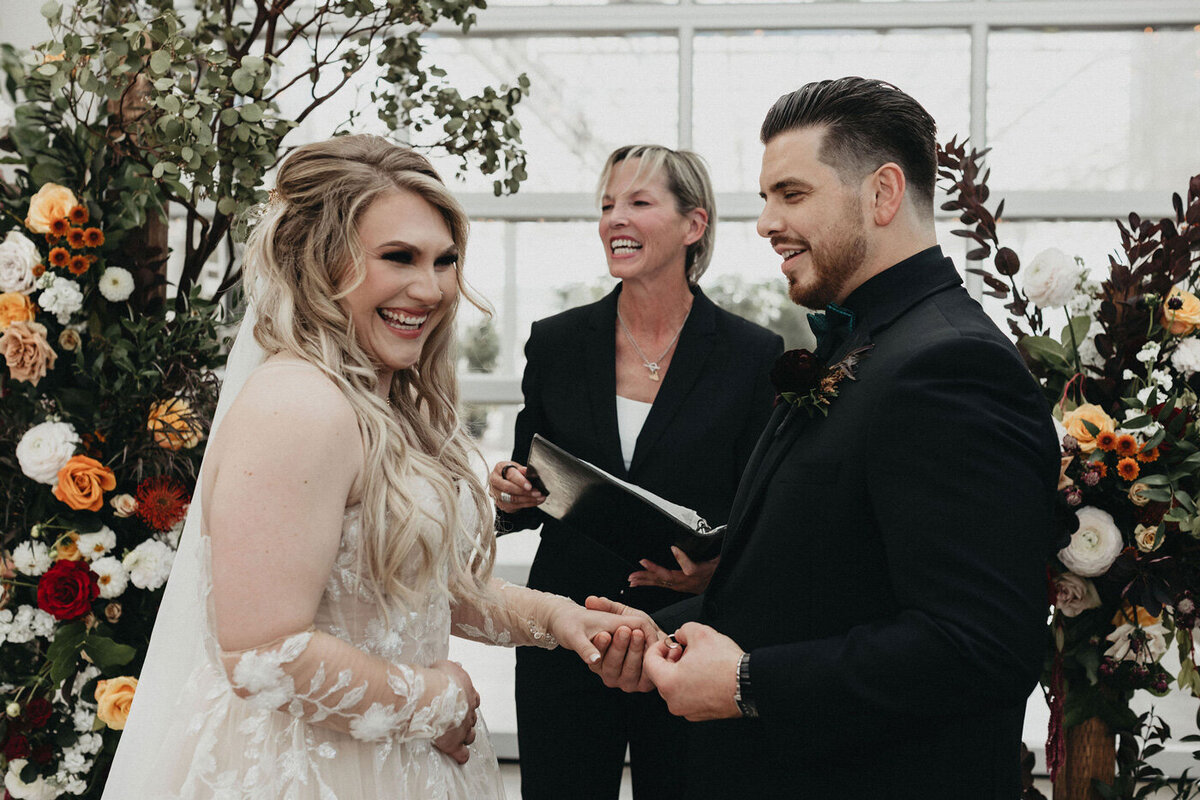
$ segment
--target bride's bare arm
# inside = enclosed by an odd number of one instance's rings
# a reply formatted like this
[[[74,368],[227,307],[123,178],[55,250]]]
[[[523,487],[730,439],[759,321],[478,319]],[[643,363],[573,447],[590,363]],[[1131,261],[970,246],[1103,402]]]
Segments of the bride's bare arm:
[[[310,365],[268,365],[250,378],[211,444],[204,505],[211,546],[212,594],[217,638],[226,672],[236,693],[250,702],[289,713],[310,723],[339,730],[361,739],[439,737],[462,724],[475,691],[463,672],[443,663],[429,667],[394,665],[312,626],[337,553],[345,508],[362,464],[362,451],[353,410],[335,387]]]

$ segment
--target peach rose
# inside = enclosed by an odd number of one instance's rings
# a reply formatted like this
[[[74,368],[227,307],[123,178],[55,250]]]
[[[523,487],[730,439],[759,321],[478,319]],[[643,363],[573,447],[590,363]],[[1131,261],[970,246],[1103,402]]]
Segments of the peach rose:
[[[52,490],[55,497],[73,509],[80,510],[99,511],[103,502],[103,492],[114,490],[116,483],[113,471],[94,459],[81,455],[75,455],[70,458],[65,466],[61,468],[58,474],[58,483]]]
[[[110,499],[110,504],[114,510],[115,517],[123,518],[127,518],[133,515],[137,509],[137,500],[131,494],[121,494],[115,496]]]
[[[1098,429],[1097,434],[1101,432],[1114,432],[1116,423],[1099,406],[1092,404],[1083,404],[1074,410],[1063,414],[1062,423],[1068,434],[1075,438],[1083,452],[1093,452],[1097,446],[1095,441],[1096,435],[1092,434],[1084,425],[1085,421],[1092,424]]]
[[[35,386],[54,366],[57,356],[46,340],[47,329],[37,322],[14,322],[0,336],[0,353],[4,358],[13,380],[29,382]]]
[[[33,232],[45,234],[51,231],[51,223],[56,220],[66,218],[70,210],[79,203],[74,194],[66,187],[52,183],[45,183],[31,199],[29,210],[25,223],[27,228]]]
[[[183,398],[171,398],[153,404],[150,409],[146,428],[152,432],[155,443],[165,449],[174,451],[193,448],[200,440],[198,422],[188,403]]]
[[[1177,287],[1172,289],[1161,308],[1161,323],[1172,335],[1181,336],[1191,334],[1200,326],[1200,299],[1188,292]],[[1172,307],[1176,299],[1180,302],[1177,308]]]
[[[99,681],[95,691],[95,699],[98,704],[97,715],[110,729],[121,730],[125,727],[131,705],[138,683],[137,678],[123,676],[112,679]]]
[[[75,531],[70,531],[56,543],[56,547],[55,560],[77,561],[81,560],[82,556],[78,548],[79,534]]]
[[[15,292],[0,293],[0,330],[5,330],[14,322],[32,321],[35,317],[37,308],[26,295]]]
[[[81,337],[77,330],[70,328],[66,328],[60,334],[58,338],[58,342],[61,348],[65,351],[72,352],[80,346],[81,342]]]
[[[1158,548],[1162,544],[1161,540],[1156,547],[1156,543],[1158,525],[1153,525],[1149,526],[1140,524],[1135,527],[1134,537],[1137,548],[1142,552],[1147,553],[1152,552]]]

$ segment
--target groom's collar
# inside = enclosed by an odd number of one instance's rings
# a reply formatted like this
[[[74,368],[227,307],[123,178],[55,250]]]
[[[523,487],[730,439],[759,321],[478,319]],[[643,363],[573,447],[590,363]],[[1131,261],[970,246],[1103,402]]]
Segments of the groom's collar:
[[[896,264],[869,279],[851,293],[841,304],[855,313],[857,321],[856,328],[872,331],[886,325],[915,304],[933,293],[962,284],[962,280],[951,259],[945,256],[939,246],[935,245]]]

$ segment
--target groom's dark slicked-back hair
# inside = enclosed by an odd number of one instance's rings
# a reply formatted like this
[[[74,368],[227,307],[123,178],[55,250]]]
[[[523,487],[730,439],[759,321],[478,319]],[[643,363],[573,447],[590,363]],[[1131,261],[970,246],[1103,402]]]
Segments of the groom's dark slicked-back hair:
[[[855,77],[843,78],[813,82],[779,98],[768,112],[759,133],[764,146],[778,135],[796,129],[823,126],[826,130],[819,155],[820,160],[836,170],[843,182],[857,181],[886,162],[894,162],[903,170],[917,210],[932,216],[937,165],[936,148],[936,122],[915,99],[885,81]]]

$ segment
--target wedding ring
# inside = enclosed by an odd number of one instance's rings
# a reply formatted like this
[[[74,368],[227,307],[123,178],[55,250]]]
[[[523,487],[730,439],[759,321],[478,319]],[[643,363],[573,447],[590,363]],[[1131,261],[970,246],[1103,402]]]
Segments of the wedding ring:
[[[501,478],[507,480],[506,475],[508,470],[517,468],[517,464],[510,463],[502,468],[500,475]]]
[[[513,498],[511,494],[505,491],[500,493],[499,498],[502,502],[509,504],[513,503]]]

